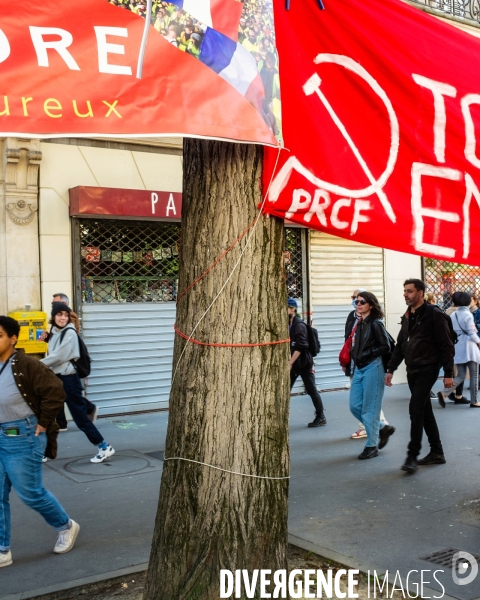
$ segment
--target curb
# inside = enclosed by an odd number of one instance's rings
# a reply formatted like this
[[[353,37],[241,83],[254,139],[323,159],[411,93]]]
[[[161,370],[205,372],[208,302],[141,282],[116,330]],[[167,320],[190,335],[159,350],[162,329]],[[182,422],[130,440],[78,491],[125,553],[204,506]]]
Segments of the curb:
[[[0,596],[1,600],[26,600],[44,595],[56,593],[62,591],[84,586],[119,577],[130,575],[147,570],[149,563],[141,563],[141,564],[87,577],[78,579],[41,588],[34,591],[27,591],[16,594],[12,594],[5,596]]]

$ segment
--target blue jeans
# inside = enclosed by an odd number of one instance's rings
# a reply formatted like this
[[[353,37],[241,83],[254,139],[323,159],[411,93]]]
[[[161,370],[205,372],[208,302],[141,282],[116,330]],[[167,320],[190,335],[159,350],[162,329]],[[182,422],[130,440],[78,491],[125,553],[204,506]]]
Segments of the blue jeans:
[[[361,369],[356,367],[354,373],[350,390],[350,409],[353,416],[361,422],[365,427],[367,435],[366,447],[374,447],[378,446],[379,436],[379,430],[385,425],[380,420],[380,416],[385,386],[384,381],[385,371],[383,365],[382,358],[379,357]]]
[[[73,419],[78,428],[83,431],[91,443],[97,445],[101,444],[104,440],[97,428],[87,416],[87,399],[82,395],[83,390],[80,379],[76,373],[69,375],[56,375],[62,381],[66,397],[65,401],[69,409]]]
[[[43,487],[42,478],[42,461],[46,445],[46,433],[41,433],[36,438],[35,433],[37,422],[35,415],[21,420],[0,424],[0,551],[8,551],[10,546],[11,519],[9,497],[12,486],[25,504],[40,513],[48,523],[58,531],[67,530],[70,521],[68,515],[55,497]],[[4,430],[8,427],[19,427],[19,436],[7,436]]]

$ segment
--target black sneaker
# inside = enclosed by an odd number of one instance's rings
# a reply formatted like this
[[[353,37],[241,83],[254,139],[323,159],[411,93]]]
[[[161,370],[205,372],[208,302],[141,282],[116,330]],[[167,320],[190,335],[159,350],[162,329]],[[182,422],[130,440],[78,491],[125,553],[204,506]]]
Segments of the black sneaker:
[[[435,392],[431,391],[430,392],[430,397],[431,399],[435,399],[437,397]]]
[[[445,460],[444,454],[438,454],[431,452],[428,454],[423,458],[418,460],[418,465],[421,466],[440,464],[445,464],[446,462],[446,458]]]
[[[379,442],[378,449],[380,449],[384,448],[387,444],[389,440],[389,437],[395,432],[395,428],[394,427],[389,425],[385,425],[381,430],[380,428],[379,437]]]
[[[308,427],[320,427],[325,425],[328,423],[327,422],[325,417],[323,413],[321,416],[317,415],[312,422],[308,424]]]
[[[454,392],[452,392],[448,395],[448,399],[454,401],[456,400],[456,397]]]
[[[407,457],[404,464],[402,465],[401,470],[405,471],[408,473],[413,474],[417,469],[418,464],[416,459],[411,457]]]
[[[445,395],[442,393],[444,392],[438,392],[437,395],[438,400],[440,405],[440,407],[445,408],[446,404],[445,403]]]
[[[372,458],[378,456],[378,449],[375,445],[375,447],[365,447],[361,454],[358,457],[359,460],[363,460]]]
[[[469,401],[466,397],[462,396],[461,398],[456,398],[456,396],[454,402],[457,406],[457,404],[470,404],[470,399]]]

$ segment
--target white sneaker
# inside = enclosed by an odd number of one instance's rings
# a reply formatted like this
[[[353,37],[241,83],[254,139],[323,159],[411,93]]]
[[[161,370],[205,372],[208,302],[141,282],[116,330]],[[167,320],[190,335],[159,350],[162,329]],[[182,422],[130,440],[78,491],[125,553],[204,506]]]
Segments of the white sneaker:
[[[0,568],[5,567],[11,565],[13,561],[11,551],[8,551],[6,554],[0,553]]]
[[[56,544],[54,548],[54,553],[67,553],[72,549],[74,545],[80,529],[80,526],[75,521],[71,520],[71,528],[63,531],[59,532]]]
[[[101,449],[99,448],[98,452],[91,460],[90,458],[90,462],[95,463],[101,463],[103,462],[110,457],[115,453],[115,451],[111,445],[108,445],[106,449]]]
[[[45,456],[43,456],[42,461],[42,463],[46,463],[48,460],[49,459]]]

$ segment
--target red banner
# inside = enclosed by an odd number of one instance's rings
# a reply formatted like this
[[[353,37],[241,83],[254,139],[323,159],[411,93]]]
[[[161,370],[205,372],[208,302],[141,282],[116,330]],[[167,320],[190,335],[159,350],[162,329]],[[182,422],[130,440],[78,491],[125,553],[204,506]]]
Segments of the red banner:
[[[338,236],[386,248],[480,266],[480,152],[476,138],[480,133],[480,40],[400,1],[390,0],[325,0],[326,10],[320,12],[317,0],[292,0],[290,12],[284,11],[284,0],[275,0],[275,15],[282,93],[284,145],[289,151],[282,151],[268,195],[265,211]],[[269,185],[279,151],[266,148],[264,184]]]
[[[1,2],[0,10],[0,135],[32,137],[68,136],[149,137],[178,135],[227,139],[277,145],[281,142],[280,104],[272,1],[198,0],[177,0],[173,2],[154,2],[150,0],[84,0],[80,3],[54,0],[29,1],[19,0],[13,2]]]

